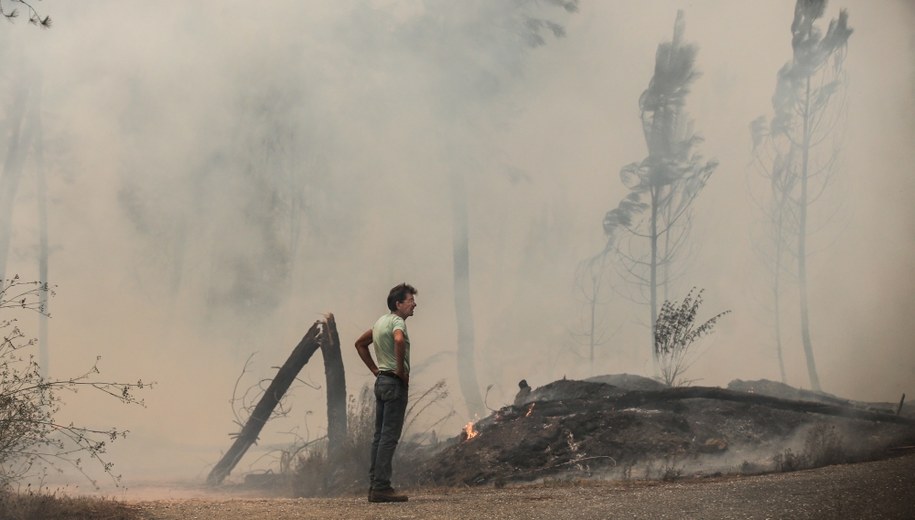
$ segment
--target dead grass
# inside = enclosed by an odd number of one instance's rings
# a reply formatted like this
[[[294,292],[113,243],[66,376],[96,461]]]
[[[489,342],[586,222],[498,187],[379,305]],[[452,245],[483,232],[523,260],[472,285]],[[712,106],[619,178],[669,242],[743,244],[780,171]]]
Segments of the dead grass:
[[[821,467],[831,465],[868,459],[858,454],[851,454],[845,447],[845,443],[834,426],[820,421],[810,428],[807,433],[804,444],[804,449],[802,453],[795,453],[789,448],[773,457],[776,472],[788,472]]]
[[[357,396],[350,395],[347,409],[347,435],[334,462],[329,460],[327,440],[311,443],[297,458],[297,466],[288,479],[294,497],[326,497],[364,494],[369,486],[368,478],[369,456],[375,425],[375,398],[373,389],[365,385]],[[398,487],[416,487],[424,484],[414,472],[436,448],[438,441],[430,427],[420,432],[417,419],[427,419],[435,428],[455,413],[436,409],[448,395],[444,380],[440,380],[431,387],[411,395],[405,419],[404,433],[394,457],[395,477]]]
[[[364,386],[358,396],[350,396],[347,408],[347,437],[339,454],[339,459],[332,463],[328,458],[326,441],[311,444],[298,458],[298,464],[291,479],[294,497],[321,497],[350,494],[368,488],[367,475],[368,456],[374,430],[374,396],[369,386]]]
[[[0,491],[0,518],[7,520],[134,520],[140,517],[126,505],[112,499],[91,497],[71,497],[54,493],[29,491],[24,492]]]

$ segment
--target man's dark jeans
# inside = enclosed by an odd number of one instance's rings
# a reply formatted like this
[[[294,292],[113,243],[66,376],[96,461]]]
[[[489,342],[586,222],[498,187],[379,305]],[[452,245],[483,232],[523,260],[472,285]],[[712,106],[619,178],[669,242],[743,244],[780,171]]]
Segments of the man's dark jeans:
[[[408,397],[407,388],[401,379],[393,375],[381,374],[376,378],[374,390],[376,398],[376,405],[375,430],[371,450],[370,484],[372,489],[383,490],[391,488],[392,464],[394,453],[403,429]]]

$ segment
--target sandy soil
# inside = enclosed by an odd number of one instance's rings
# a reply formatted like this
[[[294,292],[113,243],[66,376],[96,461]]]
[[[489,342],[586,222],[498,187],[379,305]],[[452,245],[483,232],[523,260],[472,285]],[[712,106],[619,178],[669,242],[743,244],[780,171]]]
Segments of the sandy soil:
[[[278,520],[295,519],[451,519],[467,517],[488,519],[596,519],[619,518],[662,519],[749,519],[780,518],[803,519],[896,519],[915,517],[915,453],[891,459],[850,465],[840,465],[806,471],[755,476],[684,480],[673,482],[618,481],[543,484],[515,487],[412,490],[409,503],[400,504],[369,504],[364,496],[326,499],[297,499],[188,495],[152,501],[129,499],[130,505],[145,519],[180,520],[197,519],[241,520],[266,518]]]

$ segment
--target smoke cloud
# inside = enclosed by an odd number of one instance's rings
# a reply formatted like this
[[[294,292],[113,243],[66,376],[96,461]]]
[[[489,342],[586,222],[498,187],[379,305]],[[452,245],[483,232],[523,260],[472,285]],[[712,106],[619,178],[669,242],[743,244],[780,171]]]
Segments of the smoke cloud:
[[[330,2],[192,2],[41,2],[55,26],[44,31],[20,21],[2,26],[3,120],[7,121],[18,88],[39,96],[49,211],[50,279],[59,289],[51,303],[50,372],[59,378],[80,371],[100,356],[103,379],[157,381],[144,409],[127,409],[89,394],[66,395],[68,419],[125,427],[133,433],[112,448],[112,458],[128,483],[153,478],[202,479],[236,432],[228,399],[247,358],[256,352],[244,381],[270,377],[321,313],[335,313],[343,346],[349,394],[372,379],[350,345],[384,311],[387,289],[405,280],[419,289],[417,313],[408,323],[413,345],[414,387],[425,388],[445,378],[456,415],[439,435],[456,435],[468,419],[457,385],[450,175],[461,174],[466,191],[478,378],[491,409],[510,403],[520,378],[536,387],[557,379],[626,372],[652,376],[646,308],[612,292],[601,309],[608,340],[597,348],[593,368],[580,336],[584,306],[575,289],[576,266],[605,246],[601,220],[626,195],[619,169],[646,156],[637,100],[651,79],[657,45],[670,39],[678,8],[685,12],[685,40],[697,46],[700,75],[686,101],[705,156],[720,162],[694,207],[691,255],[677,291],[703,287],[707,316],[732,309],[702,346],[688,376],[700,385],[726,385],[731,379],[778,379],[765,270],[754,253],[751,232],[761,218],[752,201],[750,120],[770,113],[777,70],[791,57],[792,2],[709,1],[581,2],[575,12],[554,3],[472,1],[351,0]],[[915,13],[909,3],[830,2],[823,22],[849,11],[847,112],[838,182],[830,196],[836,216],[825,210],[809,262],[813,343],[824,391],[859,400],[892,401],[915,390],[915,305],[912,266],[915,259],[915,148]],[[34,154],[27,157],[15,202],[7,273],[37,279],[36,238],[39,232]],[[323,435],[324,391],[302,385],[292,398],[290,418],[265,429],[258,453],[250,452],[236,471],[244,471],[271,444]],[[808,387],[794,303],[787,306],[785,341],[788,384]],[[316,356],[301,378],[321,388],[324,370]]]

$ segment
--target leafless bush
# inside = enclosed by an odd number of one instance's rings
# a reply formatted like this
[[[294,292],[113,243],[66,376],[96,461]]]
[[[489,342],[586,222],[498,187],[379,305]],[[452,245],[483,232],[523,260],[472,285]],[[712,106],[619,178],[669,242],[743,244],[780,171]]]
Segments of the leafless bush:
[[[795,454],[789,447],[781,453],[776,454],[773,458],[776,472],[786,472],[797,471],[806,467],[806,462],[803,454]]]
[[[16,318],[6,318],[18,310],[32,311],[45,314],[42,297],[54,292],[45,282],[22,282],[17,275],[12,279],[0,280],[0,310],[5,318],[0,319],[0,440],[0,486],[6,486],[27,476],[43,476],[51,468],[60,470],[61,465],[72,466],[95,485],[95,481],[85,470],[82,459],[86,457],[98,463],[106,474],[117,484],[121,478],[113,473],[113,465],[106,457],[106,450],[109,443],[126,436],[127,431],[113,427],[106,429],[58,422],[55,417],[65,404],[60,392],[66,391],[75,393],[87,388],[107,395],[123,403],[143,406],[143,401],[135,397],[134,392],[152,386],[140,380],[132,384],[97,380],[99,357],[86,373],[63,379],[46,378],[42,375],[40,366],[31,352],[36,343],[35,339],[27,337],[19,327]]]
[[[787,472],[849,462],[852,458],[848,453],[835,427],[827,423],[821,422],[814,425],[806,434],[803,453],[797,454],[788,449],[772,458],[777,472]]]
[[[807,435],[805,440],[804,451],[805,460],[809,467],[819,467],[847,462],[846,450],[844,449],[842,441],[836,430],[835,426],[824,423],[818,423],[811,428]]]
[[[644,465],[644,474],[643,478],[646,480],[660,480],[669,482],[677,480],[683,477],[685,469],[683,462],[685,459],[683,453],[676,453],[659,458],[650,458],[645,460]],[[624,480],[631,478],[631,467],[624,476]],[[637,461],[633,461],[626,465],[635,466]]]
[[[664,459],[664,464],[663,464],[660,477],[662,481],[668,482],[678,480],[683,477],[684,468],[682,464],[680,464],[678,457],[671,456]]]
[[[243,428],[272,382],[273,378],[261,378],[251,384],[246,381],[256,353],[252,353],[248,357],[235,383],[229,403],[234,417],[233,421],[239,428]],[[297,389],[302,386],[316,390],[320,390],[320,386],[297,377],[295,381],[299,384],[290,387],[279,400],[276,406],[272,411],[268,420],[274,420],[290,416],[291,408],[289,402]],[[243,387],[244,383],[248,386]]]

